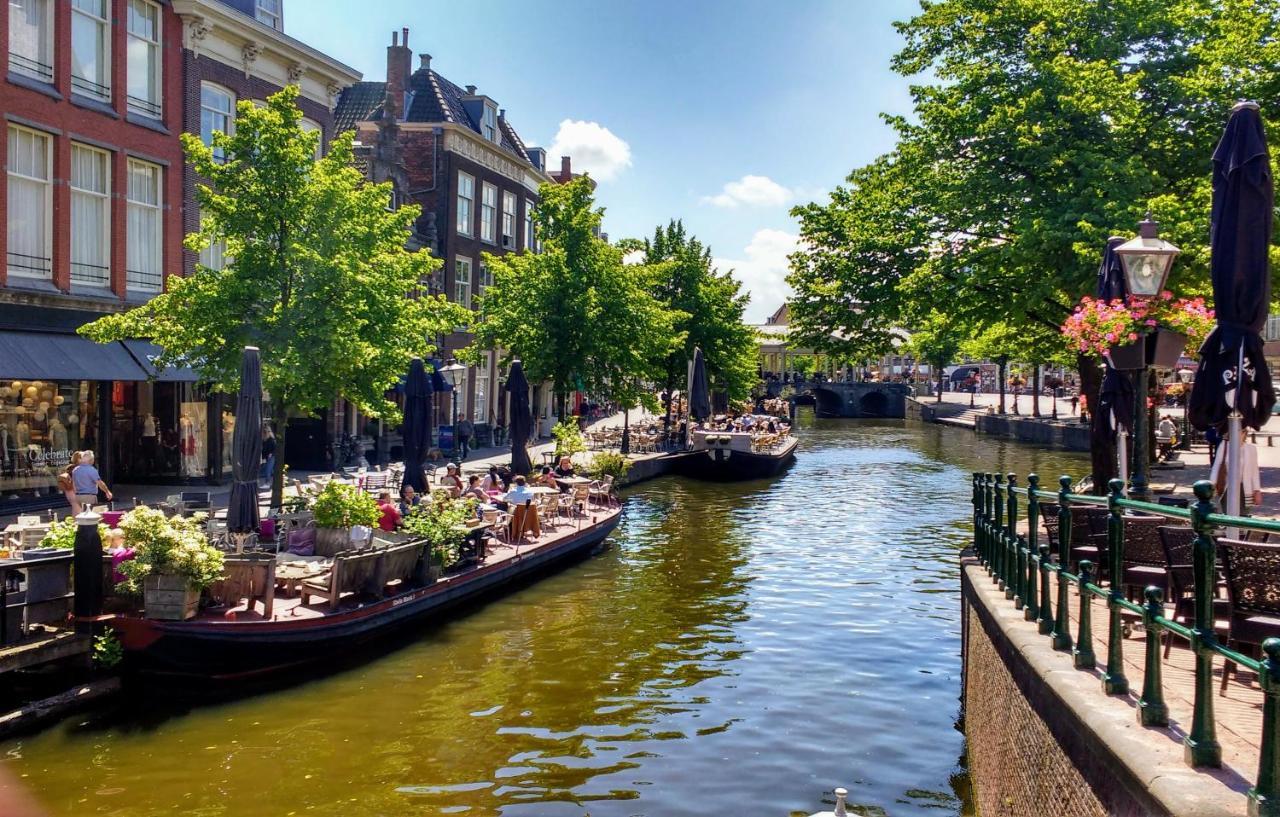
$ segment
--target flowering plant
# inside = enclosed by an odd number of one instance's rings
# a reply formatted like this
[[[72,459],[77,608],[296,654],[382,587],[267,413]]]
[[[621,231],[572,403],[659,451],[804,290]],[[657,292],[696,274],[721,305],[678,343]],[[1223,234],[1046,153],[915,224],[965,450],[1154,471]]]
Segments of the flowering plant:
[[[331,480],[316,497],[312,506],[316,526],[321,528],[348,529],[357,525],[372,527],[377,524],[381,516],[376,499],[358,488]]]
[[[1138,341],[1140,337],[1161,327],[1186,335],[1188,339],[1188,353],[1194,354],[1214,326],[1214,311],[1208,308],[1203,298],[1175,298],[1170,291],[1163,291],[1158,297],[1149,299],[1130,296],[1125,299],[1106,300],[1085,296],[1061,328],[1073,349],[1085,354],[1104,355],[1112,345],[1122,345]]]
[[[68,516],[63,519],[52,524],[48,533],[40,540],[39,547],[74,550],[76,532],[79,526],[74,516]],[[109,540],[109,527],[99,522],[98,529],[101,541],[106,544]]]
[[[169,573],[185,577],[193,588],[204,590],[223,576],[223,554],[209,544],[201,527],[202,516],[188,518],[166,517],[162,511],[140,506],[124,516],[118,525],[124,534],[124,545],[136,551],[133,560],[122,562],[119,568],[126,578],[123,587],[125,592],[136,594],[141,591],[144,577],[152,574]]]

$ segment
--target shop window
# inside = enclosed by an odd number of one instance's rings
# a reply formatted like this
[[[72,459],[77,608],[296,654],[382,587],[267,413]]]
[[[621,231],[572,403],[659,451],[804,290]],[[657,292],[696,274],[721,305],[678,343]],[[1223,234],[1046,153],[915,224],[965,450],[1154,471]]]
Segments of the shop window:
[[[57,488],[57,474],[66,468],[74,451],[97,448],[97,384],[89,381],[67,381],[4,379],[0,381],[0,514],[6,509],[41,504],[58,504],[61,498]]]

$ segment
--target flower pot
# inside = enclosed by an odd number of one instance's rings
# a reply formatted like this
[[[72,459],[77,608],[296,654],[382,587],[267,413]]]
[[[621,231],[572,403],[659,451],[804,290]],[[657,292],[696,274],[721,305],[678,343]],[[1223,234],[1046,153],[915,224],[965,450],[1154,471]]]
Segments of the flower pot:
[[[186,577],[175,574],[151,574],[144,578],[144,598],[145,614],[147,618],[162,620],[185,620],[195,616],[201,592],[192,586]]]
[[[316,530],[315,555],[331,558],[339,552],[351,549],[350,540],[351,534],[349,528],[328,528],[318,527]]]
[[[1136,370],[1144,368],[1146,364],[1146,349],[1145,338],[1141,337],[1136,341],[1122,345],[1114,345],[1109,348],[1107,355],[1115,369],[1122,370]]]
[[[1187,342],[1187,337],[1180,333],[1167,329],[1158,329],[1147,337],[1146,359],[1148,365],[1160,368],[1175,369]]]

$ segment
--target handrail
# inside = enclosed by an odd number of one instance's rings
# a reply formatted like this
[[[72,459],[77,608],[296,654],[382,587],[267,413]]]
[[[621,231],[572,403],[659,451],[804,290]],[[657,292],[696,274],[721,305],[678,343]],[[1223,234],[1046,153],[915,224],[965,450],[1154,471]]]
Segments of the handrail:
[[[1186,761],[1194,767],[1221,767],[1221,748],[1215,736],[1213,659],[1219,657],[1257,673],[1264,696],[1263,718],[1258,779],[1248,793],[1251,813],[1280,814],[1275,805],[1280,802],[1280,638],[1267,638],[1261,646],[1265,658],[1253,659],[1219,642],[1215,634],[1213,602],[1217,579],[1216,554],[1218,530],[1227,528],[1280,534],[1280,521],[1220,514],[1213,502],[1214,485],[1202,479],[1192,487],[1197,501],[1187,510],[1123,497],[1124,482],[1112,479],[1107,497],[1073,493],[1071,477],[1061,476],[1057,492],[1041,489],[1038,475],[1028,474],[1025,487],[1019,486],[1017,474],[973,472],[974,551],[998,587],[1058,650],[1069,651],[1077,668],[1092,669],[1098,661],[1093,651],[1092,600],[1099,597],[1107,605],[1109,632],[1103,687],[1106,694],[1125,694],[1130,690],[1124,672],[1124,615],[1141,618],[1146,634],[1143,689],[1138,702],[1138,720],[1145,726],[1168,726],[1168,709],[1163,700],[1161,638],[1166,632],[1188,642],[1196,658],[1192,725],[1184,740]],[[1124,575],[1124,512],[1133,511],[1188,523],[1193,532],[1194,622],[1190,628],[1164,616],[1163,588],[1147,586],[1141,604],[1126,599],[1116,578]],[[1073,504],[1107,508],[1107,566],[1081,560],[1073,572],[1070,552]],[[1057,554],[1038,541],[1042,500],[1058,506]],[[1077,630],[1073,638],[1068,611],[1072,587],[1078,601]],[[1025,500],[1026,535],[1019,533],[1019,499]],[[1056,602],[1050,595],[1056,578]],[[1105,567],[1107,583],[1098,578]]]

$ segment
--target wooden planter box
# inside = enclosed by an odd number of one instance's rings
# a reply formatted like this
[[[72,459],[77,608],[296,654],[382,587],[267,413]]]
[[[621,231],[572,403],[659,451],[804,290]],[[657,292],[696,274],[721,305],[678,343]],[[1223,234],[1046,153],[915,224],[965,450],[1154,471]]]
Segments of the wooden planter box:
[[[161,620],[185,620],[195,616],[200,596],[200,591],[192,587],[186,578],[173,574],[154,574],[144,577],[144,601],[146,618]]]
[[[1115,368],[1121,370],[1136,370],[1151,366],[1159,368],[1170,369],[1175,368],[1186,345],[1187,339],[1185,335],[1168,329],[1158,329],[1152,333],[1139,338],[1139,340],[1128,344],[1111,346],[1108,354]]]

